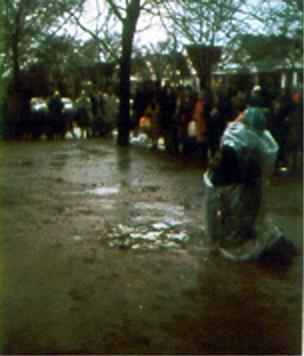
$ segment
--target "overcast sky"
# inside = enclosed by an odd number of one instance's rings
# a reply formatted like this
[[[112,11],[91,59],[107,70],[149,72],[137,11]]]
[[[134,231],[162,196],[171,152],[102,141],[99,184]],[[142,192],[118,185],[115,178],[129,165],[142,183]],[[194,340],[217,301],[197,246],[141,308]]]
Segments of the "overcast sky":
[[[161,25],[159,19],[155,18],[145,15],[141,15],[137,27],[137,31],[136,35],[135,40],[139,45],[150,43],[156,43],[166,39],[166,34]],[[95,23],[94,19],[96,16],[97,11],[96,6],[96,0],[86,0],[84,15],[82,23],[91,29],[94,29]],[[66,25],[63,29],[63,31],[67,32],[73,36],[74,36],[85,41],[91,38],[89,34],[73,25]],[[101,5],[101,10],[104,5],[102,0],[98,0]],[[148,27],[150,27],[144,31],[140,31]]]
[[[145,45],[151,43],[155,44],[166,39],[167,36],[161,25],[160,20],[157,18],[146,15],[141,14],[137,27],[137,32],[135,38],[135,42],[138,46]],[[94,19],[97,13],[96,4],[97,2],[101,6],[101,10],[104,6],[104,0],[86,0],[84,15],[84,17],[82,20],[83,24],[90,28],[93,31],[95,26],[95,21]],[[64,30],[76,37],[85,41],[91,38],[91,36],[75,26],[70,25],[64,27]],[[249,0],[248,2],[251,6],[260,8],[261,10],[263,6],[275,6],[281,1],[277,0]],[[262,30],[262,24],[255,20],[251,20],[248,24],[247,29],[253,28],[256,33]],[[150,27],[142,32],[140,30],[147,27]],[[120,31],[119,27],[118,29],[119,33]]]

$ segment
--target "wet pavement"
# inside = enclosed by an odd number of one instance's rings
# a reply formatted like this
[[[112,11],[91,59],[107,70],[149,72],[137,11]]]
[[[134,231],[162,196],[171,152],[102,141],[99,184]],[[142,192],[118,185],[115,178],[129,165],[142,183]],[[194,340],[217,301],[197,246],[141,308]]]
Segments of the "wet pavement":
[[[286,176],[274,177],[267,193],[267,209],[271,218],[297,246],[298,254],[290,267],[257,263],[235,264],[223,260],[211,253],[205,241],[203,166],[198,160],[170,157],[162,151],[154,151],[135,146],[128,149],[116,147],[112,142],[69,140],[65,142],[1,143],[0,158],[0,184],[1,274],[0,345],[3,354],[261,354],[301,354],[302,300],[302,178]]]

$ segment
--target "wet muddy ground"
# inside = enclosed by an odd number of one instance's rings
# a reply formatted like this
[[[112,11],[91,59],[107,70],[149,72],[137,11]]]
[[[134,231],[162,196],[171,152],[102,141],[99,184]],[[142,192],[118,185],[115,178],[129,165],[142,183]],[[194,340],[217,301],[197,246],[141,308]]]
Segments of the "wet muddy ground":
[[[163,153],[135,147],[123,149],[101,141],[71,141],[64,142],[46,142],[1,144],[0,157],[0,247],[1,267],[0,344],[2,354],[266,354],[301,354],[302,332],[302,178],[289,176],[274,177],[267,193],[269,214],[273,220],[297,246],[298,254],[291,266],[252,263],[234,264],[211,254],[204,241],[204,188],[202,184],[203,165],[198,161],[172,158]]]

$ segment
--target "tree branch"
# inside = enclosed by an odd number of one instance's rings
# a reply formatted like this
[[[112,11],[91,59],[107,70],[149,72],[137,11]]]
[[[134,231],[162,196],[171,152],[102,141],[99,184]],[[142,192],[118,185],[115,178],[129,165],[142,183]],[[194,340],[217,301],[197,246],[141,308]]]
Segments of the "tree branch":
[[[121,13],[118,6],[115,4],[113,0],[107,0],[107,2],[110,6],[111,9],[117,18],[122,22],[124,21],[124,18]]]
[[[109,54],[116,60],[118,60],[118,56],[116,51],[112,49],[112,48],[107,42],[107,41],[101,38],[92,31],[82,24],[78,18],[72,14],[72,16],[77,25],[85,32],[89,34],[92,38],[102,45],[103,49]]]

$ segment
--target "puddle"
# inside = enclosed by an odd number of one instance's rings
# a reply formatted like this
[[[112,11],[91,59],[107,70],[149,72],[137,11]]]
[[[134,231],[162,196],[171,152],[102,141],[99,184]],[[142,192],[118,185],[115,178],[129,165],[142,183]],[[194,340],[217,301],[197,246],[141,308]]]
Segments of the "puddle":
[[[112,200],[107,199],[103,199],[101,205],[103,209],[108,210],[113,210],[114,208],[114,203],[116,203]]]
[[[173,205],[168,203],[160,202],[147,203],[143,202],[137,202],[134,207],[138,213],[136,216],[132,217],[132,221],[133,225],[140,227],[141,226],[151,226],[154,231],[163,230],[175,228],[176,229],[180,229],[189,223],[190,219],[185,216],[185,210],[183,206],[179,205]]]
[[[180,216],[184,215],[185,209],[183,206],[179,205],[173,205],[168,203],[160,202],[147,203],[143,202],[139,202],[135,204],[135,209],[142,210],[149,210],[168,213],[171,214]]]
[[[131,218],[130,225],[126,225],[120,224],[112,226],[108,226],[98,239],[106,240],[110,247],[123,249],[127,249],[139,251],[149,251],[161,249],[161,248],[180,249],[184,248],[190,237],[186,230],[190,221],[185,215],[185,208],[180,205],[174,205],[164,202],[137,202],[132,208],[136,215]],[[114,209],[114,202],[111,196],[119,194],[120,190],[120,186],[115,186],[111,187],[99,187],[89,190],[89,193],[109,198],[102,199],[103,209]]]
[[[97,187],[88,191],[90,192],[88,193],[100,196],[116,195],[119,194],[120,190],[120,188],[119,186],[116,186],[112,187]]]
[[[137,226],[149,224],[157,224],[159,223],[160,215],[162,220],[164,224],[166,224],[171,227],[176,227],[184,225],[190,222],[190,219],[182,216],[178,219],[171,217],[173,216],[159,214],[154,216],[150,215],[144,215],[136,216],[132,218],[132,222]]]
[[[137,136],[133,136],[131,133],[130,139],[130,143],[136,145],[144,147],[152,147],[152,143],[151,143],[147,134],[143,133],[139,133]],[[165,149],[165,145],[164,138],[160,137],[157,142],[157,148],[160,150],[164,151]]]
[[[151,251],[163,248],[173,248],[178,249],[185,248],[185,244],[189,241],[189,236],[184,228],[174,226],[174,227],[162,222],[158,222],[148,225],[132,227],[120,224],[109,229],[107,233],[106,238],[110,247],[114,247],[122,249],[127,249],[141,251]]]

